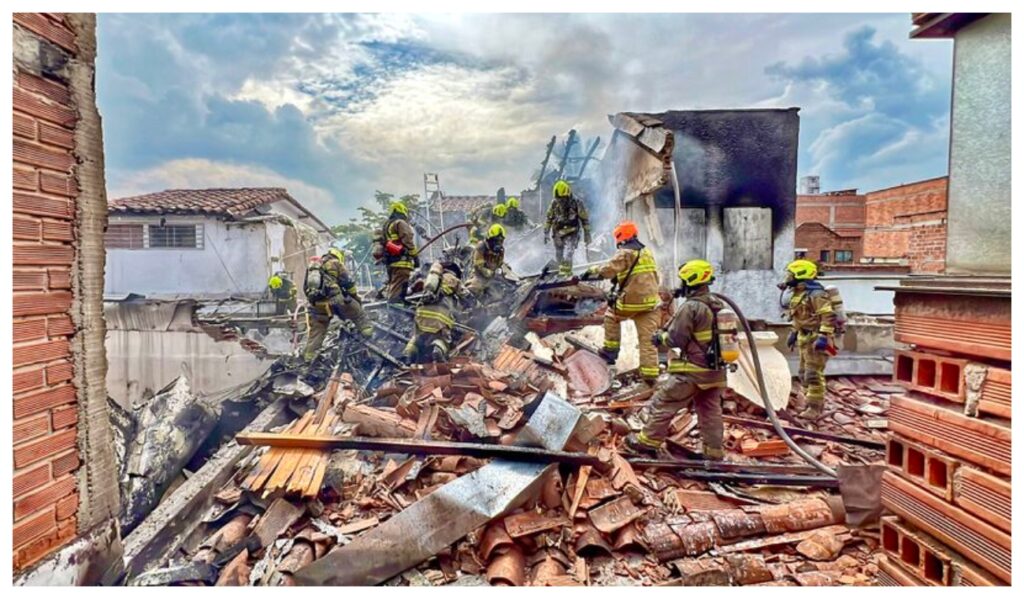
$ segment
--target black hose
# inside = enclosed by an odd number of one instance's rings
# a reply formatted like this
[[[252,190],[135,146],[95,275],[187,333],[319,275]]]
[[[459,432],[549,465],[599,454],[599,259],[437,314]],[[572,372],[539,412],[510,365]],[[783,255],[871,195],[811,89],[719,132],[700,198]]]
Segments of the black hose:
[[[715,297],[722,300],[730,306],[736,314],[742,325],[751,350],[759,389],[764,408],[771,422],[776,433],[786,444],[791,450],[811,465],[829,476],[836,478],[837,472],[812,456],[795,442],[785,431],[769,399],[755,340],[749,323],[736,303],[726,296],[716,293],[710,293]]]

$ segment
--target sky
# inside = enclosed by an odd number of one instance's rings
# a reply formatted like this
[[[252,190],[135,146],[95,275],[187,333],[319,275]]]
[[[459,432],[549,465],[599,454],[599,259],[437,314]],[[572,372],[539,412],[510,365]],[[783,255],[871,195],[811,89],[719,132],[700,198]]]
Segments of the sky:
[[[586,138],[611,135],[608,114],[683,109],[801,107],[798,176],[819,174],[823,190],[858,188],[865,191],[943,175],[947,168],[952,41],[909,39],[909,13],[876,15],[858,14],[471,14],[100,14],[98,31],[97,94],[104,125],[108,193],[111,198],[182,187],[282,186],[330,224],[344,222],[380,190],[396,194],[423,193],[423,172],[437,172],[448,195],[492,194],[502,185],[511,193],[531,186],[549,138],[576,129]]]

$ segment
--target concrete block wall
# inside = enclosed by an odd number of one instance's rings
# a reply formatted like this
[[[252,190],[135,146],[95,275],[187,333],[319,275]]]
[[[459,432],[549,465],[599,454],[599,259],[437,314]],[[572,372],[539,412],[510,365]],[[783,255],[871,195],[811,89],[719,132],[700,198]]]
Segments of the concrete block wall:
[[[102,304],[103,232],[106,202],[103,179],[102,136],[93,93],[93,68],[95,52],[95,18],[91,15],[14,13],[13,18],[13,500],[13,567],[17,575],[86,534],[94,535],[98,527],[110,531],[118,503],[117,484],[105,402]],[[79,558],[68,563],[73,570],[97,561]],[[92,545],[87,552],[107,558],[107,553]]]

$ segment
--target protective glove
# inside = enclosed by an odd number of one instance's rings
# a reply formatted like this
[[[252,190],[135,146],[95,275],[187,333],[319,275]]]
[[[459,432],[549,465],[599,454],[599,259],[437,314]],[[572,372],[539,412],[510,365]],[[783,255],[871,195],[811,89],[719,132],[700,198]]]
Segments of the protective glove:
[[[550,241],[550,232],[549,230],[545,230],[543,240],[544,245],[547,245]]]
[[[600,278],[598,271],[595,267],[591,267],[584,271],[580,277],[581,280],[589,281],[590,280],[595,280]]]
[[[787,339],[786,344],[787,348],[791,351],[795,348],[797,341],[798,336],[796,331],[791,331]]]
[[[591,242],[591,238],[590,231],[588,230],[584,230],[584,243],[588,246]]]
[[[652,344],[657,347],[668,346],[668,335],[667,331],[663,330],[658,330],[652,335],[651,340]]]
[[[819,335],[815,341],[813,346],[816,351],[825,351],[829,346],[829,338],[825,335]]]

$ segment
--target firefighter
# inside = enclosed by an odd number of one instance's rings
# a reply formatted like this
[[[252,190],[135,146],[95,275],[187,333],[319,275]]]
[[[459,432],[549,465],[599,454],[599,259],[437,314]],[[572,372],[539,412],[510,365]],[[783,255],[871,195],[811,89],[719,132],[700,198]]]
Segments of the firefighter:
[[[271,296],[275,301],[275,314],[280,315],[289,314],[295,311],[297,304],[297,287],[286,272],[280,271],[273,274],[268,281],[268,286]]]
[[[309,306],[308,311],[308,334],[303,358],[309,363],[314,360],[325,338],[331,319],[335,317],[353,322],[361,335],[368,338],[372,335],[373,328],[363,309],[355,285],[344,264],[345,256],[342,250],[332,246],[319,262],[311,262],[305,277],[304,289]]]
[[[520,200],[515,197],[509,197],[505,203],[506,209],[505,225],[514,229],[520,231],[529,225],[529,220],[526,214],[520,207]]]
[[[452,340],[452,330],[455,324],[455,314],[461,301],[467,298],[469,294],[461,282],[462,270],[455,262],[445,261],[432,264],[424,285],[425,298],[415,313],[415,335],[404,348],[404,353],[407,363],[442,362],[447,360]]]
[[[579,241],[580,228],[583,232],[584,244],[589,245],[591,241],[589,218],[586,207],[582,201],[573,195],[571,187],[565,180],[557,180],[553,187],[553,198],[548,210],[544,227],[544,240],[545,246],[551,239],[554,243],[556,260],[559,264],[559,275],[571,276],[573,256]]]
[[[389,217],[375,237],[373,254],[376,259],[385,263],[387,279],[382,295],[388,301],[403,301],[407,291],[407,287],[412,271],[418,263],[418,253],[415,243],[415,232],[409,221],[409,211],[404,202],[396,201],[391,203]]]
[[[507,206],[501,201],[492,206],[483,205],[471,212],[467,220],[471,224],[469,238],[470,244],[475,244],[486,238],[486,234],[492,224],[502,224],[505,220],[508,210]]]
[[[837,317],[827,291],[817,279],[818,275],[817,265],[810,260],[800,259],[787,264],[787,277],[783,285],[793,288],[788,310],[792,323],[792,329],[787,340],[787,346],[791,351],[797,347],[799,352],[799,377],[804,389],[807,406],[799,417],[810,420],[817,420],[823,411],[826,385],[824,372],[829,356],[835,353],[834,335],[836,331]]]
[[[637,329],[640,357],[640,375],[647,381],[653,383],[659,374],[657,349],[650,343],[651,335],[660,327],[661,313],[657,308],[660,301],[658,272],[654,256],[650,249],[639,241],[637,225],[631,221],[624,221],[614,229],[613,234],[618,250],[606,265],[592,267],[585,272],[584,279],[600,278],[613,280],[613,290],[604,318],[604,342],[599,354],[610,364],[615,364],[620,348],[621,322],[632,319]]]
[[[488,304],[499,299],[501,291],[493,282],[494,278],[501,275],[504,265],[504,243],[506,236],[506,229],[500,224],[492,224],[488,230],[486,239],[477,243],[474,248],[472,259],[472,274],[466,286],[469,292],[473,294],[481,303]]]
[[[650,340],[659,347],[680,349],[680,359],[669,359],[668,376],[658,384],[651,399],[649,418],[641,432],[627,436],[625,445],[634,451],[655,452],[661,448],[669,432],[670,424],[680,411],[688,409],[692,403],[696,412],[703,445],[702,454],[709,459],[720,459],[724,458],[721,391],[726,385],[726,373],[719,358],[709,355],[715,346],[713,339],[714,319],[724,305],[710,294],[708,287],[714,280],[712,265],[704,260],[691,260],[680,267],[681,291],[685,300],[668,324],[667,329],[656,332]]]

